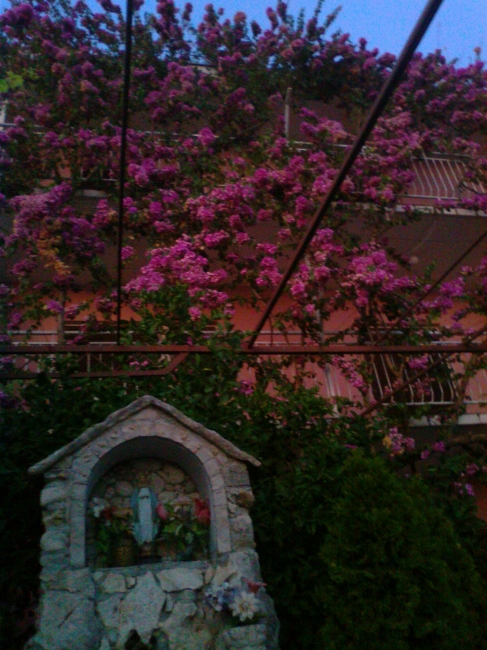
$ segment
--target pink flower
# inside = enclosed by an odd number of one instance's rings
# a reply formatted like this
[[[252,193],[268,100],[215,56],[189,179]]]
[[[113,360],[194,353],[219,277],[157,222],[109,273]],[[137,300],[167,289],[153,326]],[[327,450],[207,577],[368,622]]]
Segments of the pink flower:
[[[237,243],[239,244],[243,244],[249,241],[250,239],[249,235],[246,233],[237,233],[236,238]]]
[[[63,308],[61,304],[57,301],[53,300],[49,300],[46,305],[46,308],[50,311],[59,314],[63,312]]]
[[[10,329],[14,329],[18,328],[22,321],[23,317],[21,312],[19,311],[13,311],[10,316],[7,326]]]
[[[401,455],[405,452],[410,452],[414,450],[415,446],[415,440],[409,437],[405,437],[399,433],[397,427],[390,428],[390,430],[388,435],[383,439],[383,443],[386,448],[390,450],[390,456],[396,456]]]
[[[215,141],[216,137],[213,133],[210,128],[206,127],[205,127],[199,132],[198,136],[200,141],[203,146],[208,147]]]
[[[168,513],[163,504],[158,504],[156,508],[156,512],[159,518],[163,521],[167,521],[168,517]]]
[[[121,253],[122,261],[125,261],[131,258],[134,254],[134,248],[130,246],[125,246],[124,248],[123,246]]]
[[[251,383],[243,379],[240,383],[240,387],[239,392],[247,396],[252,395],[254,389]]]
[[[189,307],[188,312],[192,321],[195,321],[202,317],[202,312],[200,308],[196,307]]]
[[[424,355],[420,358],[410,359],[408,362],[409,367],[416,370],[421,370],[427,367],[430,362],[428,355]]]
[[[205,244],[210,248],[216,247],[218,246],[229,238],[229,234],[221,229],[220,231],[204,235],[203,239]]]
[[[65,310],[64,315],[66,319],[71,320],[73,319],[79,314],[81,306],[77,304],[75,304],[68,307]]]

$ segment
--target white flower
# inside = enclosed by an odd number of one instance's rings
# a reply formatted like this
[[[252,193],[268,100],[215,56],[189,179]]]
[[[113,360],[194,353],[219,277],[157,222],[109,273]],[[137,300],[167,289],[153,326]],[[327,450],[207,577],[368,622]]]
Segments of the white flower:
[[[105,499],[94,497],[91,501],[91,509],[93,514],[95,518],[99,518],[102,511],[108,507],[109,507],[109,503]]]
[[[233,602],[230,606],[233,615],[239,618],[240,621],[251,620],[259,610],[259,602],[254,594],[245,592],[242,592],[236,596]]]

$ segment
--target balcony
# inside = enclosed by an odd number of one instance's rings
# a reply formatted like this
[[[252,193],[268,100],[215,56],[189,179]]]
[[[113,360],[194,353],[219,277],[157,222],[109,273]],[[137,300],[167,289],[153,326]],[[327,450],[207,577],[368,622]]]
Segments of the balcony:
[[[404,389],[398,399],[402,402],[406,399],[406,404],[411,407],[429,407],[428,411],[431,416],[440,416],[445,409],[453,405],[459,398],[459,386],[462,381],[465,364],[470,360],[471,354],[462,354],[454,361],[445,361],[438,364],[433,376],[427,374],[422,391],[410,384]],[[372,374],[370,387],[366,399],[370,404],[381,400],[391,393],[398,384],[411,379],[416,371],[410,369],[400,370],[400,355],[383,354],[379,355],[354,355],[358,360],[368,362]],[[307,386],[320,385],[320,392],[324,397],[337,400],[345,399],[356,404],[362,404],[366,401],[361,393],[337,366],[328,363],[321,367],[308,361],[305,369],[316,376],[307,380]],[[487,370],[481,370],[468,380],[463,400],[464,414],[459,422],[476,422],[470,416],[477,416],[482,413],[487,414]],[[271,345],[302,345],[301,332],[288,332],[280,335],[270,331],[262,331],[257,345],[265,355],[265,348]],[[429,364],[441,360],[442,354],[429,354]],[[460,341],[448,341],[449,344],[460,344]],[[355,343],[351,335],[346,342]],[[442,344],[437,343],[439,350]],[[292,367],[289,371],[292,376]]]
[[[405,198],[421,202],[432,202],[438,199],[452,201],[472,198],[475,194],[487,192],[482,184],[474,182],[470,183],[465,181],[468,170],[467,164],[468,160],[464,157],[458,156],[449,156],[438,154],[417,159],[413,162],[412,171],[417,175],[408,188]]]
[[[378,355],[354,355],[357,359],[367,362],[372,371],[372,379],[368,393],[365,398],[340,369],[331,363],[319,364],[313,361],[297,359],[284,371],[291,380],[296,373],[297,363],[310,374],[305,380],[306,387],[319,386],[321,396],[336,402],[345,400],[358,406],[373,403],[387,397],[399,383],[412,378],[415,371],[400,369],[401,355]],[[116,376],[136,372],[143,377],[144,371],[158,369],[157,374],[165,374],[164,370],[177,355],[162,352],[135,353],[122,357],[120,353],[106,351],[106,346],[115,343],[113,332],[98,332],[90,343],[93,349],[78,355],[78,371],[84,376]],[[464,365],[469,361],[470,353],[461,355],[454,362],[446,361],[441,363],[433,376],[428,376],[421,389],[412,384],[404,388],[399,399],[403,402],[406,394],[406,404],[411,407],[428,407],[428,418],[424,423],[437,421],[459,398],[459,386],[463,379]],[[487,419],[487,370],[481,370],[468,380],[463,398],[463,412],[458,423],[475,424]],[[299,331],[280,333],[263,330],[255,347],[264,359],[270,347],[285,345],[292,348],[303,345],[302,335]],[[38,372],[40,355],[15,356],[15,375],[26,377]],[[30,333],[29,345],[44,346],[56,344],[58,339],[56,330],[38,330]],[[25,332],[17,332],[13,341],[14,346],[24,343]],[[430,354],[430,363],[440,359],[440,354]],[[77,333],[74,328],[66,338],[71,341]],[[103,351],[97,352],[96,347],[104,346]],[[448,341],[454,344],[461,341]],[[73,346],[74,353],[77,346]]]

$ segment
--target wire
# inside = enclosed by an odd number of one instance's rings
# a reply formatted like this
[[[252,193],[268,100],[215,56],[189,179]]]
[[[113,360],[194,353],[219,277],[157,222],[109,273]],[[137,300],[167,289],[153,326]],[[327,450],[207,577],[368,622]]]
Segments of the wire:
[[[442,3],[442,0],[429,0],[410,36],[391,74],[384,84],[380,93],[370,111],[364,125],[351,148],[335,178],[327,194],[318,209],[311,223],[280,282],[263,313],[254,332],[247,345],[251,349],[303,255],[315,234],[323,218],[339,190],[342,183],[356,159],[399,82],[409,62],[428,27]]]

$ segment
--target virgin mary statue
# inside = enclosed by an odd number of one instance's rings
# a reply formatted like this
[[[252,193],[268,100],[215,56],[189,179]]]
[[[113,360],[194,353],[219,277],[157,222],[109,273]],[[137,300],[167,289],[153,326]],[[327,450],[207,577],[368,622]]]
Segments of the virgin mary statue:
[[[134,518],[134,536],[140,547],[144,544],[153,542],[158,532],[159,520],[156,514],[157,499],[151,488],[143,487],[134,491],[131,500]]]

